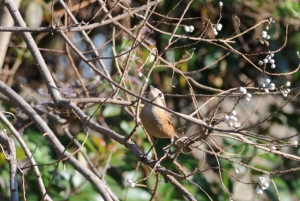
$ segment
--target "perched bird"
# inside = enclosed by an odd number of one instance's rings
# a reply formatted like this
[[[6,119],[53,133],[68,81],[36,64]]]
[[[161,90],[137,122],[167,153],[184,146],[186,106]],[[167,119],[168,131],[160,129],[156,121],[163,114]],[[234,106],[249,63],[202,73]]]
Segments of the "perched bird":
[[[178,138],[180,137],[176,134],[172,123],[171,116],[167,111],[154,105],[150,103],[146,102],[140,114],[140,118],[144,127],[146,131],[150,136],[154,138],[155,142],[152,146],[157,142],[157,138],[167,138],[171,139],[171,145],[175,144],[176,146],[180,147],[183,153],[189,153],[193,151],[191,147],[185,145],[185,140],[188,137]],[[166,105],[163,93],[158,89],[150,85],[150,90],[147,95],[147,98],[156,104],[161,106],[166,107]],[[146,155],[147,155],[152,148],[151,148]],[[172,151],[170,147],[169,152]]]
[[[149,135],[154,138],[167,138],[171,139],[171,142],[173,142],[175,133],[171,118],[171,116],[168,112],[163,109],[156,106],[150,103],[146,102],[140,114],[140,118],[144,128]],[[147,95],[147,98],[158,105],[165,107],[166,107],[166,105],[163,93],[158,89],[153,87],[154,86],[150,86],[150,90]]]

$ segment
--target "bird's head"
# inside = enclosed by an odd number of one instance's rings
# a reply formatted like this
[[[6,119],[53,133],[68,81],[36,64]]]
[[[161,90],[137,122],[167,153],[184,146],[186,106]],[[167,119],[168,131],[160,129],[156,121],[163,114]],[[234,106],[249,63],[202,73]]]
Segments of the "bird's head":
[[[152,86],[150,86],[150,91],[148,93],[147,98],[153,102],[159,105],[166,107],[165,99],[163,93],[158,89]]]

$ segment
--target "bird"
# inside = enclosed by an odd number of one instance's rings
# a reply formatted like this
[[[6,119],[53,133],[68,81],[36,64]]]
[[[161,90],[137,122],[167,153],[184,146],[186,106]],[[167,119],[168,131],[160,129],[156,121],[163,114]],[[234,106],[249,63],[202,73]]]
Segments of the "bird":
[[[173,125],[170,113],[163,109],[151,104],[154,103],[163,107],[167,107],[163,93],[158,89],[150,85],[150,90],[146,96],[152,103],[148,102],[145,103],[143,108],[140,113],[139,117],[140,117],[142,124],[147,133],[153,138],[154,138],[154,142],[149,151],[144,155],[148,155],[148,154],[152,148],[156,143],[158,138],[169,138],[171,141],[171,145],[168,153],[171,153],[171,146],[174,145],[181,147],[181,152],[187,154],[192,152],[194,150],[189,146],[185,146],[185,141],[187,137],[180,137],[181,135],[176,132]]]
[[[167,138],[171,139],[171,145],[174,141],[175,132],[170,113],[163,109],[156,106],[152,104],[153,103],[163,107],[166,107],[166,104],[164,96],[162,92],[158,89],[152,86],[150,86],[150,91],[148,92],[146,97],[147,97],[152,103],[145,102],[144,106],[141,111],[139,116],[141,120],[143,126],[146,131],[149,135],[155,139],[155,143],[157,140],[157,138]]]

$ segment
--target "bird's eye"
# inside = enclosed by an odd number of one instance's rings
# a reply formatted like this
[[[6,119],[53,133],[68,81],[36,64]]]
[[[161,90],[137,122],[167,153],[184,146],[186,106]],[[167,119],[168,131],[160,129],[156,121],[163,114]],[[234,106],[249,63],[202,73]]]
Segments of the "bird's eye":
[[[159,97],[163,97],[163,94],[161,93],[158,94]]]

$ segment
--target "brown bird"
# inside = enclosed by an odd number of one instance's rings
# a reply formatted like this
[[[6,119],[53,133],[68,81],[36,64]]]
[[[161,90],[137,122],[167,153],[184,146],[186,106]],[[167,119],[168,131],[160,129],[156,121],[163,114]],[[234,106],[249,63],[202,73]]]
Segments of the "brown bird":
[[[155,140],[152,146],[154,146],[157,141],[157,138],[167,138],[171,139],[171,145],[175,144],[176,146],[180,147],[183,153],[189,153],[193,151],[193,150],[190,146],[186,146],[184,142],[187,137],[179,138],[180,137],[176,134],[172,123],[171,116],[167,111],[156,106],[150,103],[146,102],[140,114],[140,118],[145,129],[148,134]],[[150,90],[147,95],[147,98],[153,102],[161,106],[166,107],[166,105],[163,93],[158,89],[150,85]],[[177,140],[174,143],[174,137]],[[149,153],[152,148],[151,147],[147,154]],[[169,152],[170,154],[171,149],[170,147]]]
[[[144,128],[149,135],[154,138],[167,138],[171,139],[172,144],[173,142],[175,133],[171,118],[171,116],[168,112],[163,109],[156,106],[150,103],[146,102],[140,114],[140,118]],[[153,102],[161,106],[166,107],[166,105],[163,93],[158,89],[153,87],[154,86],[150,86],[150,90],[147,95],[147,98]]]

